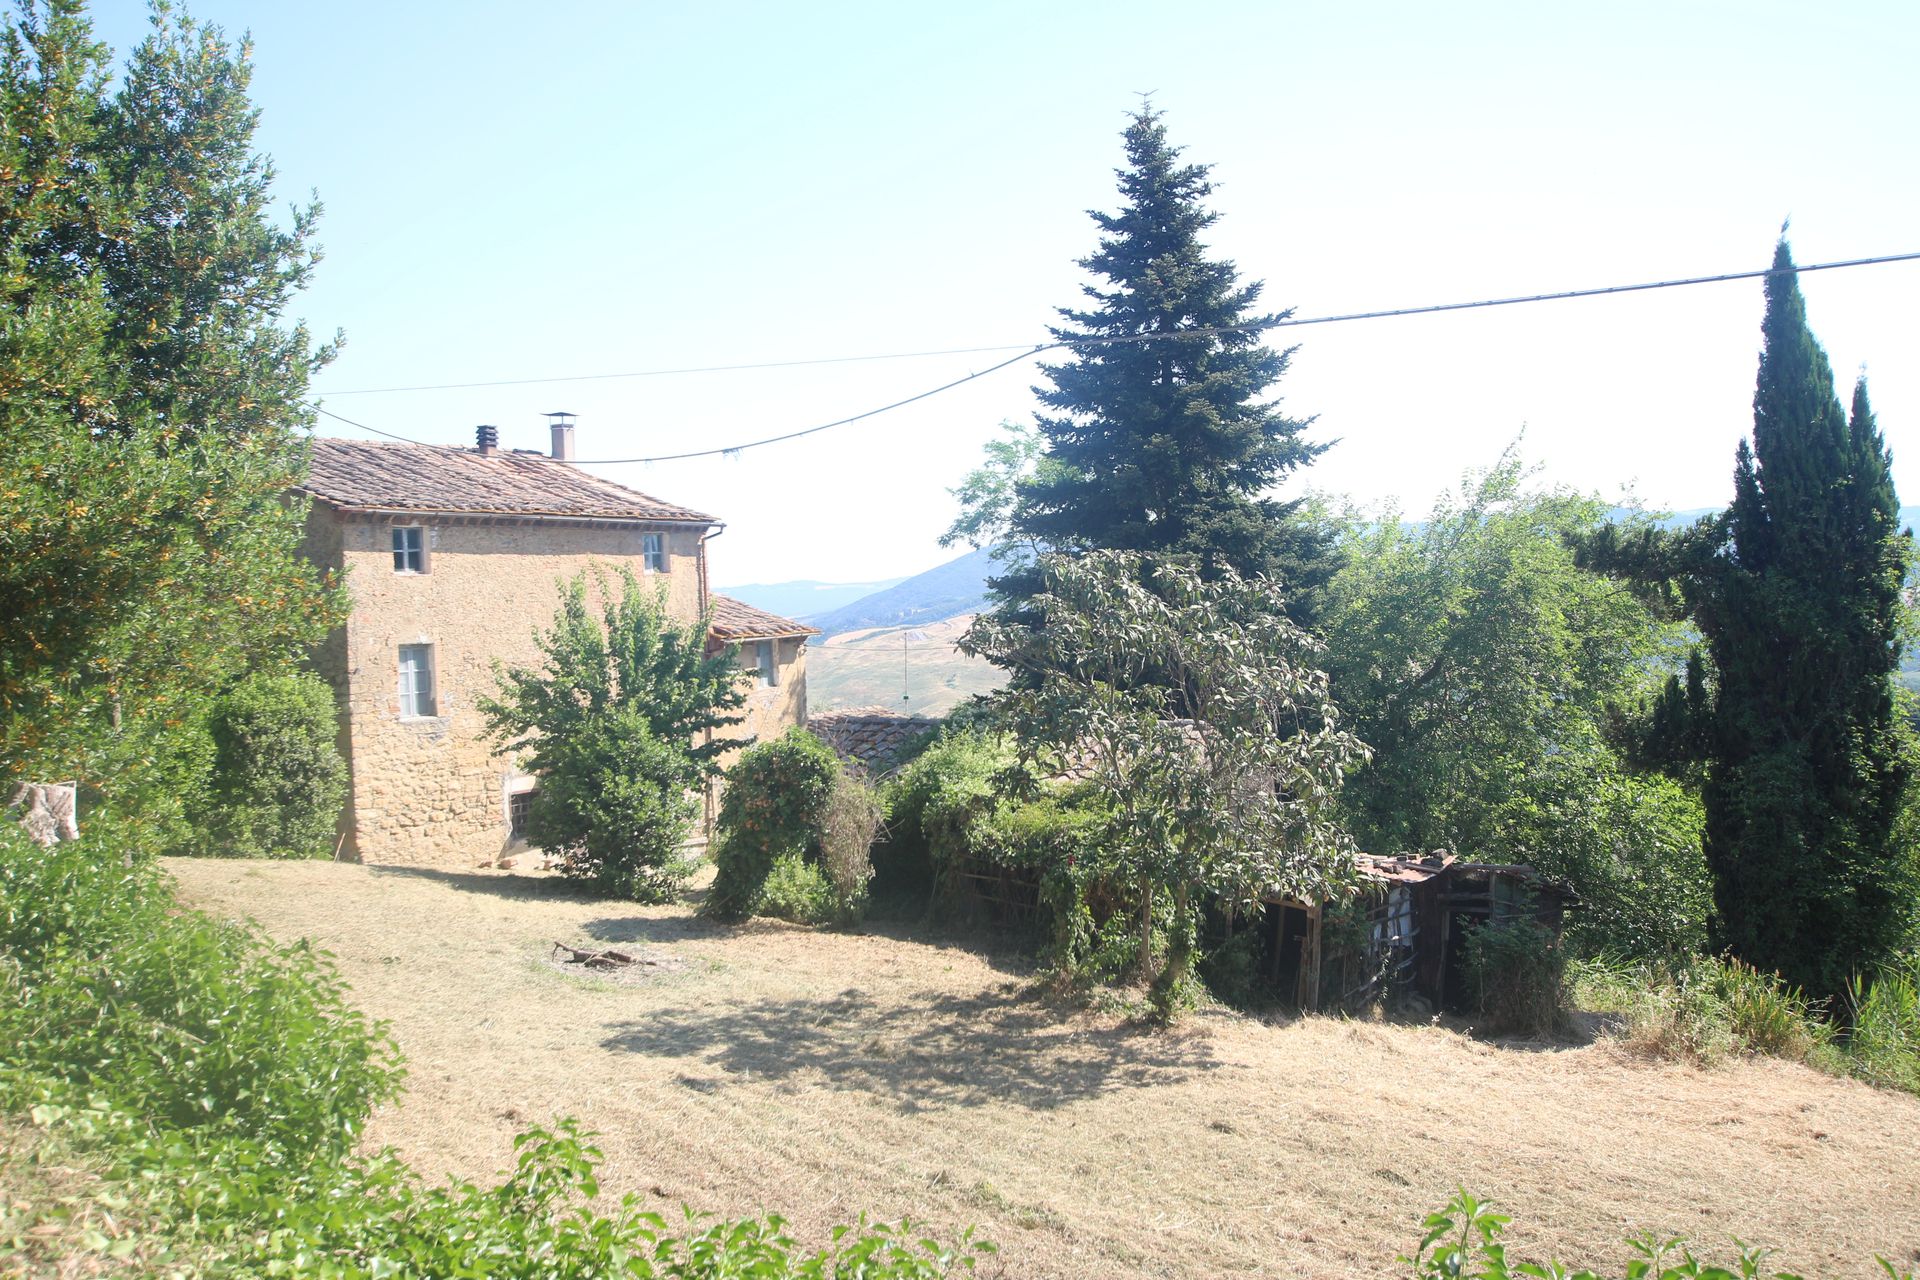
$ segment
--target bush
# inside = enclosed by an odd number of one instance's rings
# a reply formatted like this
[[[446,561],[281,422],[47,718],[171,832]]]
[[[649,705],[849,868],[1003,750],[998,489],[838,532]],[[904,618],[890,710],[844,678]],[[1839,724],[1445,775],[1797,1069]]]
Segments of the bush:
[[[387,1033],[347,1004],[343,985],[326,959],[301,944],[278,948],[248,928],[177,908],[167,881],[146,863],[124,867],[111,827],[95,823],[81,840],[38,850],[10,827],[0,830],[0,1038],[6,1064],[112,1100],[177,1129],[208,1128],[243,1135],[289,1165],[346,1152],[371,1106],[395,1095],[401,1074]]]
[[[346,767],[336,746],[338,723],[334,697],[328,686],[314,674],[281,675],[258,673],[246,677],[216,702],[210,721],[214,757],[199,824],[207,834],[210,852],[235,857],[321,858],[332,856],[336,843],[338,818],[347,794]]]
[[[974,730],[946,730],[887,784],[882,795],[886,812],[886,836],[875,855],[874,893],[913,893],[930,897],[937,887],[940,866],[964,850],[967,826],[976,810],[992,802],[995,776],[1013,762],[1012,753],[1000,738]]]
[[[531,844],[559,855],[562,874],[604,893],[645,903],[670,902],[696,867],[682,852],[698,811],[692,790],[699,782],[699,773],[680,745],[659,740],[641,715],[614,709],[577,728],[568,738],[545,747],[545,771],[527,809],[527,838]]]
[[[836,919],[836,894],[827,876],[818,865],[807,862],[801,854],[786,853],[775,859],[764,882],[755,913],[806,925],[824,925]]]
[[[1735,960],[1698,958],[1667,967],[1643,963],[1624,965],[1590,962],[1582,966],[1580,984],[1583,1000],[1623,1016],[1622,1038],[1628,1047],[1651,1056],[1685,1060],[1705,1065],[1733,1056],[1762,1054],[1833,1065],[1826,1050],[1833,1038],[1832,1030],[1799,990]]]
[[[832,893],[833,919],[842,924],[854,924],[864,915],[873,874],[872,847],[883,818],[883,809],[874,791],[844,768],[839,769],[819,819],[818,841],[822,863]]]
[[[1851,1023],[1843,1044],[1843,1059],[1849,1072],[1873,1083],[1920,1094],[1920,953],[1868,979],[1856,977],[1849,988]]]
[[[1514,1280],[1524,1277],[1602,1280],[1592,1269],[1573,1270],[1555,1261],[1543,1264],[1519,1262],[1501,1239],[1511,1220],[1461,1189],[1444,1208],[1423,1220],[1425,1234],[1414,1254],[1397,1260],[1411,1269],[1414,1280],[1454,1280],[1469,1276],[1481,1280]],[[1733,1241],[1738,1254],[1724,1265],[1707,1261],[1686,1246],[1685,1239],[1644,1234],[1627,1240],[1633,1255],[1623,1273],[1632,1280],[1761,1280],[1770,1250]],[[1888,1280],[1914,1280],[1912,1273],[1899,1271],[1883,1257],[1878,1263]],[[1773,1273],[1772,1280],[1796,1280],[1783,1272]]]
[[[817,858],[820,821],[840,768],[837,757],[819,738],[796,726],[777,739],[748,748],[727,773],[727,785],[718,816],[715,860],[718,872],[702,911],[723,921],[742,921],[759,909],[766,881],[776,861],[784,855]]]
[[[1465,938],[1465,968],[1475,1013],[1483,1019],[1481,1029],[1492,1033],[1515,1032],[1533,1035],[1549,1034],[1565,1022],[1567,1001],[1566,954],[1556,931],[1526,915],[1470,926]]]

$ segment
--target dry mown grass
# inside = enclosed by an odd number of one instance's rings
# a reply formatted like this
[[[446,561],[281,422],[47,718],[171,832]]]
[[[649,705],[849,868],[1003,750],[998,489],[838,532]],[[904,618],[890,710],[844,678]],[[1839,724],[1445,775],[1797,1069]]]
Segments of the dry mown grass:
[[[374,1122],[371,1141],[394,1144],[423,1171],[485,1176],[509,1163],[511,1135],[526,1122],[572,1113],[603,1133],[606,1189],[731,1215],[779,1210],[806,1236],[865,1210],[951,1228],[975,1222],[1003,1245],[1001,1268],[1010,1276],[1377,1276],[1416,1240],[1416,1222],[1461,1183],[1516,1215],[1516,1252],[1617,1265],[1623,1236],[1643,1230],[1680,1232],[1720,1250],[1729,1236],[1784,1246],[1775,1263],[1816,1274],[1871,1276],[1876,1251],[1910,1267],[1920,1258],[1920,1100],[1776,1062],[1742,1062],[1711,1071],[1641,1061],[1608,1048],[1495,1048],[1444,1030],[1307,1019],[1276,1026],[1211,1011],[1163,1034],[1030,999],[1018,960],[900,931],[848,936],[762,922],[729,932],[704,925],[686,910],[575,900],[550,880],[506,874],[202,861],[173,864],[187,899],[335,951],[364,1008],[390,1021],[412,1066],[407,1099]],[[552,941],[638,944],[686,963],[654,981],[620,983],[555,973],[542,959]]]

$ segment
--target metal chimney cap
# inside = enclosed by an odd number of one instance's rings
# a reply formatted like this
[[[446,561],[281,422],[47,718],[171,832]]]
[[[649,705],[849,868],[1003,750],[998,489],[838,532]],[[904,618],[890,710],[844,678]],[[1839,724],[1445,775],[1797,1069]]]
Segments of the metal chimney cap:
[[[551,418],[575,418],[577,415],[569,411],[551,411],[541,415]]]

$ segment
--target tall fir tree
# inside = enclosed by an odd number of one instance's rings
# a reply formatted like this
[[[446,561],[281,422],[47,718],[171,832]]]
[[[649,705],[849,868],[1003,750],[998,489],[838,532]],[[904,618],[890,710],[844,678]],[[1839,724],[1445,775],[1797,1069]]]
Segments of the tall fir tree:
[[[1637,580],[1689,616],[1701,633],[1709,663],[1690,665],[1685,686],[1675,679],[1653,709],[1648,755],[1666,767],[1703,779],[1705,851],[1714,883],[1716,946],[1823,996],[1838,996],[1854,974],[1869,970],[1913,939],[1917,911],[1915,851],[1896,838],[1895,827],[1912,770],[1908,745],[1896,720],[1891,679],[1900,655],[1900,594],[1909,558],[1909,536],[1900,530],[1889,456],[1870,407],[1864,378],[1855,386],[1851,416],[1840,406],[1829,361],[1810,331],[1789,248],[1782,239],[1769,276],[1752,438],[1737,447],[1734,501],[1725,513],[1679,534],[1626,543],[1604,539],[1585,548],[1587,562]]]
[[[1008,524],[1013,537],[1070,554],[1097,548],[1188,557],[1209,575],[1229,566],[1243,576],[1271,575],[1282,583],[1298,620],[1310,612],[1308,601],[1330,575],[1331,535],[1299,520],[1299,502],[1271,497],[1272,487],[1329,447],[1303,437],[1310,421],[1288,418],[1270,396],[1294,353],[1268,348],[1260,327],[1292,313],[1258,314],[1261,282],[1241,283],[1234,263],[1210,256],[1201,236],[1219,219],[1203,202],[1213,189],[1207,165],[1182,164],[1157,111],[1143,106],[1124,132],[1127,165],[1118,172],[1122,204],[1117,214],[1091,213],[1102,234],[1097,251],[1079,264],[1102,279],[1083,288],[1092,306],[1061,309],[1064,324],[1051,330],[1074,359],[1042,370],[1052,386],[1035,390],[1050,413],[1037,418],[1044,451],[1034,472],[1021,481]],[[1016,606],[1037,588],[1033,575],[1015,568],[995,585]]]

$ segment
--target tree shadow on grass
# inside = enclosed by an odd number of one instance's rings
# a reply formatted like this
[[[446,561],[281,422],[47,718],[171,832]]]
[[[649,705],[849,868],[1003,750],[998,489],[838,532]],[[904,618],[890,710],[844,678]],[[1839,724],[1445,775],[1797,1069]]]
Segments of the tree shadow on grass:
[[[681,1084],[706,1093],[758,1080],[868,1094],[906,1113],[1003,1101],[1034,1110],[1047,1110],[1116,1090],[1162,1086],[1224,1068],[1204,1035],[1169,1033],[1125,1025],[1101,1025],[1062,1015],[1008,983],[971,996],[927,991],[881,1003],[856,987],[826,1000],[741,999],[716,1006],[663,1009],[637,1021],[609,1023],[603,1049],[666,1058],[697,1058],[708,1070],[684,1073]]]
[[[459,872],[427,867],[387,864],[366,866],[367,871],[376,876],[400,876],[433,881],[459,891],[512,899],[576,901],[606,901],[604,897],[557,875],[533,875],[509,872]]]

